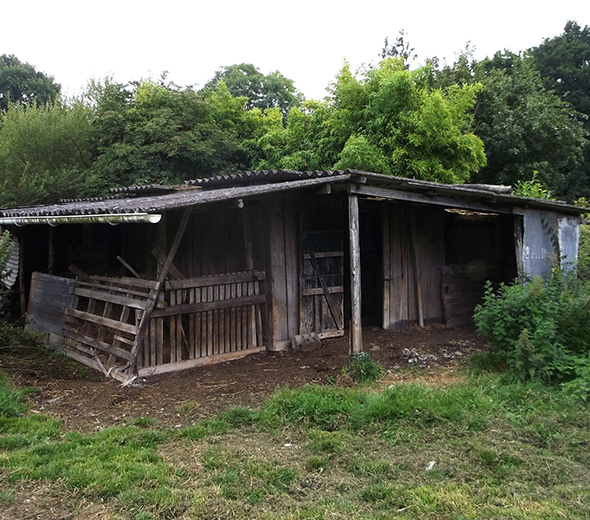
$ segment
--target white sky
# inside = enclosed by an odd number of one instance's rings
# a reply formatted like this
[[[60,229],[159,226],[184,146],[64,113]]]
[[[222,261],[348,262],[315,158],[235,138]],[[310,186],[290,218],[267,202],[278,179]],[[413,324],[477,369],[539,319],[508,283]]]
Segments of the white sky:
[[[516,52],[540,44],[544,38],[561,34],[567,20],[576,20],[581,26],[590,25],[590,0],[541,1],[537,0],[500,0],[484,2],[470,0],[376,1],[298,0],[290,3],[267,0],[238,1],[142,0],[105,0],[94,2],[79,0],[30,0],[16,9],[3,8],[0,26],[0,54],[12,54],[55,78],[67,94],[77,94],[91,78],[101,79],[110,74],[120,82],[158,76],[167,69],[169,79],[180,85],[202,86],[221,66],[245,62],[255,64],[264,74],[276,70],[294,81],[307,98],[322,98],[346,58],[355,69],[362,63],[377,62],[386,35],[392,43],[402,28],[418,55],[418,63],[433,55],[452,63],[455,54],[469,41],[476,48],[475,57],[479,59],[505,48]]]

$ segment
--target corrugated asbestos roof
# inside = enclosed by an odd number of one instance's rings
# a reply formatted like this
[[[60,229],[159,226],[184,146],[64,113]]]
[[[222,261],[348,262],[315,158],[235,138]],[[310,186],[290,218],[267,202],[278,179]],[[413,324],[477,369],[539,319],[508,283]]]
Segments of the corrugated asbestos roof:
[[[123,198],[108,198],[93,200],[83,200],[66,202],[58,204],[15,208],[0,210],[0,217],[34,217],[112,214],[154,213],[180,208],[225,201],[311,187],[334,182],[347,182],[350,178],[350,174],[341,173],[327,176],[320,175],[307,177],[302,179],[282,182],[278,181],[245,186],[241,185],[233,186],[228,177],[222,186],[211,189],[202,189],[196,184],[174,189],[167,193],[155,195],[143,195],[141,188],[134,189],[135,196]]]
[[[274,170],[270,171],[248,171],[234,175],[213,177],[188,181],[182,186],[147,185],[111,190],[114,196],[97,199],[85,199],[66,201],[58,204],[15,208],[0,210],[0,217],[50,217],[78,215],[157,213],[168,210],[283,192],[328,184],[342,185],[357,183],[399,192],[408,192],[430,197],[441,197],[516,207],[530,207],[574,214],[584,213],[589,210],[557,201],[525,198],[493,192],[478,186],[444,184],[352,170],[336,171],[307,171]],[[427,197],[422,202],[428,202]]]

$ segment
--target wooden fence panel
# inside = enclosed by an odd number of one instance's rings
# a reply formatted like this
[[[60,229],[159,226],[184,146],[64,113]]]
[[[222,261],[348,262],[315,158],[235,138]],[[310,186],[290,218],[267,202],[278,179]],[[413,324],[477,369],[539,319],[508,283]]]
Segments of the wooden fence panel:
[[[155,364],[153,358],[140,360],[139,368],[183,362],[211,356],[225,355],[263,347],[263,333],[262,310],[266,297],[263,293],[261,282],[265,279],[265,272],[248,271],[188,279],[170,281],[166,285],[164,300],[170,305],[165,308],[156,310],[152,313],[148,336],[146,343],[155,345],[157,351]],[[156,339],[154,334],[161,334]]]

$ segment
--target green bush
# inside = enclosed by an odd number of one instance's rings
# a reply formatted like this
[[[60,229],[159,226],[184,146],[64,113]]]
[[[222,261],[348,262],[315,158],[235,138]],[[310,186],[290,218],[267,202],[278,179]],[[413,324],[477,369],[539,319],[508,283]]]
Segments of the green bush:
[[[511,373],[519,379],[526,380],[539,379],[548,383],[567,383],[581,377],[587,378],[590,384],[590,373],[582,360],[587,359],[590,353],[590,288],[575,279],[565,277],[558,273],[546,282],[538,277],[526,284],[502,285],[495,292],[489,282],[486,287],[483,303],[477,306],[474,317],[479,334],[488,340],[499,362],[505,363]]]

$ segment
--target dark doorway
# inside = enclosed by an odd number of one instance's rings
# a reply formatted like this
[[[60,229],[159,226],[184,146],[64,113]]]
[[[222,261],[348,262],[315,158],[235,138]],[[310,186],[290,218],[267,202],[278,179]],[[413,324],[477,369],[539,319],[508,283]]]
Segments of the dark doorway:
[[[374,201],[362,200],[360,204],[360,221],[361,277],[362,305],[362,321],[364,325],[371,325],[378,326],[382,324],[383,304],[383,238],[382,209],[381,204]]]

